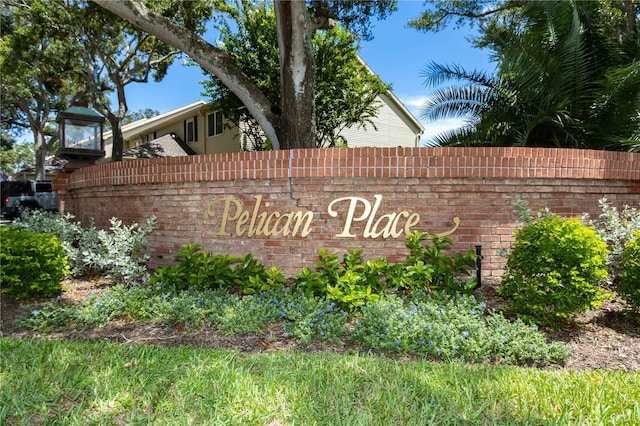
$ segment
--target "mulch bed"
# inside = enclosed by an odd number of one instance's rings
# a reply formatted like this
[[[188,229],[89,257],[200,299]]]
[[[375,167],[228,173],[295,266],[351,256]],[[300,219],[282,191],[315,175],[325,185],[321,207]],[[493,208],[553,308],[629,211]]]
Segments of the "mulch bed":
[[[290,349],[314,352],[321,351],[343,352],[358,349],[348,344],[343,346],[321,343],[315,343],[302,347],[293,339],[283,334],[279,325],[266,326],[261,333],[248,335],[228,335],[206,327],[195,332],[179,327],[168,328],[156,322],[138,323],[115,322],[104,328],[87,330],[73,330],[42,335],[36,332],[15,329],[15,319],[37,307],[43,300],[20,302],[3,297],[0,301],[0,332],[4,338],[23,338],[37,336],[53,339],[105,340],[116,342],[166,346],[187,345],[198,347],[233,349],[244,353]],[[629,371],[640,371],[640,321],[629,313],[625,303],[616,299],[604,303],[601,307],[578,316],[575,321],[560,330],[548,333],[549,340],[569,343],[573,355],[565,366],[550,365],[542,368],[557,369],[605,369]],[[99,292],[109,289],[110,283],[104,279],[85,280],[71,279],[64,283],[65,291],[62,296],[61,303],[73,303],[83,299],[92,291]],[[488,307],[499,309],[504,307],[504,302],[489,284],[477,290],[477,296],[486,300]]]

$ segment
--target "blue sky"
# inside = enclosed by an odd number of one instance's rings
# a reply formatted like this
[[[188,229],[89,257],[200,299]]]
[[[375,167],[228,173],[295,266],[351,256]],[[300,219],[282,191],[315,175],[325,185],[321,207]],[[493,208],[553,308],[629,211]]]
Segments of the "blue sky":
[[[467,27],[457,30],[448,29],[438,33],[424,33],[407,27],[408,20],[417,17],[424,8],[422,1],[400,0],[398,4],[398,10],[384,21],[376,22],[372,30],[374,36],[373,40],[362,43],[360,55],[370,67],[383,81],[392,85],[392,91],[404,104],[425,126],[424,139],[447,128],[458,126],[460,122],[455,120],[435,123],[426,123],[420,116],[420,106],[432,89],[425,86],[421,72],[429,62],[460,65],[467,69],[494,70],[488,58],[488,52],[472,48],[467,38],[471,33]],[[200,99],[209,100],[201,96],[202,86],[198,83],[204,79],[199,67],[183,66],[181,60],[172,66],[164,80],[160,83],[134,84],[127,86],[127,98],[129,109],[133,111],[147,108],[151,108],[163,113]]]

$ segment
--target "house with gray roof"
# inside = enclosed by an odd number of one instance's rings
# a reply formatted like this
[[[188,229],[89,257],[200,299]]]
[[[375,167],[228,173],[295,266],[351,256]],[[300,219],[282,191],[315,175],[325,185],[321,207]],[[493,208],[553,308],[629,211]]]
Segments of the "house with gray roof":
[[[225,118],[220,110],[215,110],[215,104],[200,100],[155,117],[138,120],[122,127],[124,142],[123,159],[232,152],[247,150],[248,144],[242,130],[242,124],[232,123]],[[380,104],[377,117],[373,121],[374,126],[355,126],[344,129],[340,134],[347,142],[349,147],[419,147],[424,127],[392,93],[389,92],[378,97]],[[111,131],[104,134],[106,155],[105,162],[110,160],[112,148],[112,140]]]

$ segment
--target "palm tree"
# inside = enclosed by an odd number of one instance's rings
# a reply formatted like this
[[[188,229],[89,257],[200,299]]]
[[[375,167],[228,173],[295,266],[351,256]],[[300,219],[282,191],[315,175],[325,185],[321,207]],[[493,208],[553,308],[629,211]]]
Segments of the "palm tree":
[[[640,61],[636,60],[629,65],[613,68],[606,73],[604,84],[606,89],[596,103],[599,120],[593,124],[593,132],[600,131],[603,139],[609,138],[611,145],[634,152],[640,152],[640,89]],[[605,130],[612,133],[604,134]]]
[[[423,116],[431,120],[452,117],[465,117],[465,127],[437,136],[434,142],[444,145],[525,146],[544,146],[607,149],[621,149],[638,143],[640,84],[637,31],[629,34],[623,42],[615,42],[610,21],[603,20],[597,2],[574,1],[528,2],[522,11],[523,23],[517,28],[486,32],[483,42],[494,50],[498,67],[495,75],[431,63],[423,72],[426,84],[436,86],[446,83],[458,83],[437,90],[424,105]]]

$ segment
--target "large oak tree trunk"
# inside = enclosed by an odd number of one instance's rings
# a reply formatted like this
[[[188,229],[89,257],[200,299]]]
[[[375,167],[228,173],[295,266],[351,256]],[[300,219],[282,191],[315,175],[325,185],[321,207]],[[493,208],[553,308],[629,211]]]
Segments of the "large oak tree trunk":
[[[315,84],[312,41],[313,27],[305,2],[293,0],[277,0],[275,4],[275,9],[280,57],[281,99],[282,99],[280,124],[277,129],[282,149],[315,148],[315,106],[314,102]]]

